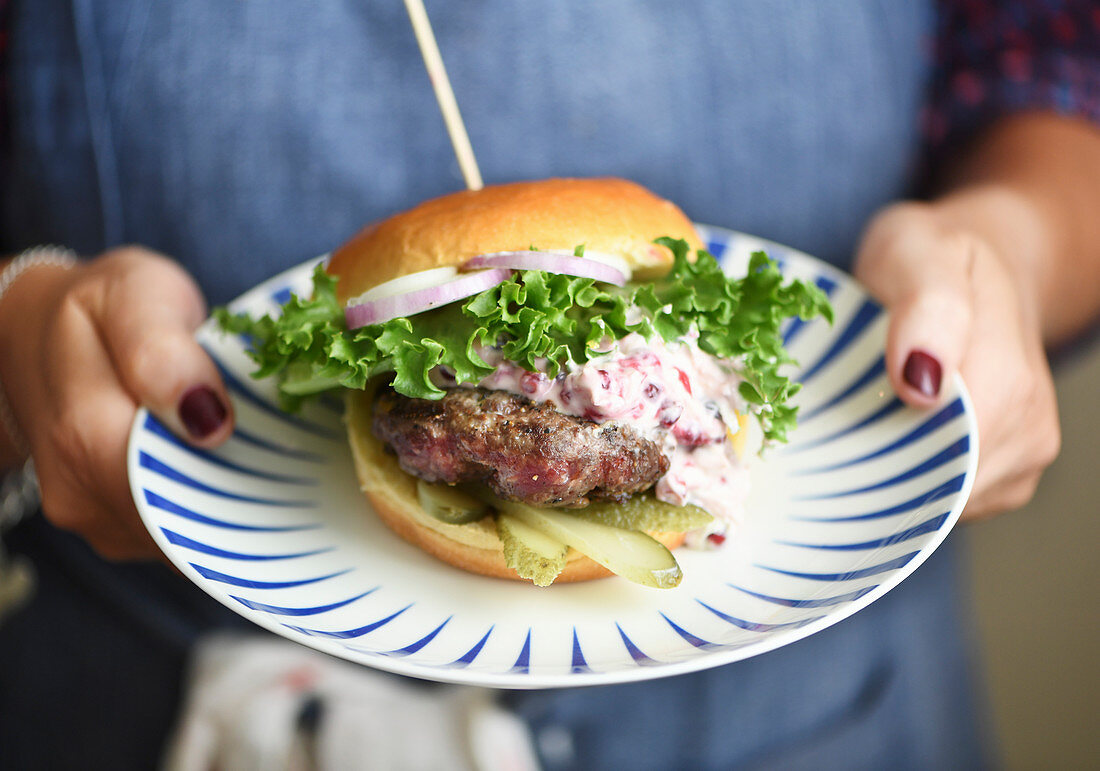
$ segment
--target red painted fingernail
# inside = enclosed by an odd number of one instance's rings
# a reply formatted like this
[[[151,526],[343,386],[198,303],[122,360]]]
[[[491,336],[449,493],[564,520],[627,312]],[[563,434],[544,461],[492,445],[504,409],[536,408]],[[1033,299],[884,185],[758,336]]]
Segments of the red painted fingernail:
[[[227,417],[227,409],[217,395],[210,387],[204,385],[194,387],[185,393],[180,403],[179,410],[180,419],[188,433],[195,439],[200,439],[209,435],[222,426]]]
[[[939,395],[942,376],[942,367],[938,360],[929,353],[919,350],[913,350],[905,362],[903,373],[904,381],[926,396],[933,398]]]

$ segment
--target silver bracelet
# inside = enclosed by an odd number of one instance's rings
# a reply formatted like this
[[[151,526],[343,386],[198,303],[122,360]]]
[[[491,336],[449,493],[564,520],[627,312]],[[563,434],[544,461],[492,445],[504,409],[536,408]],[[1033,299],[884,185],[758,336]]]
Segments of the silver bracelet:
[[[9,290],[22,275],[32,268],[41,267],[54,267],[70,269],[77,263],[76,253],[69,249],[51,245],[30,248],[21,253],[10,262],[0,274],[0,305]],[[13,447],[20,456],[25,458],[30,455],[29,446],[16,421],[7,398],[3,383],[0,381],[0,426],[9,438]]]

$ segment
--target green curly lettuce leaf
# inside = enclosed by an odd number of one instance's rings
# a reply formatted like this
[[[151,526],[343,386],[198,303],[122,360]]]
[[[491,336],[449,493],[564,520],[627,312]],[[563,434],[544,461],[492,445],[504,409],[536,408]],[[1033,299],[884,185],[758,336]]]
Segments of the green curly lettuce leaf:
[[[815,286],[797,280],[784,282],[777,265],[762,252],[754,253],[745,277],[728,278],[711,255],[700,250],[692,261],[687,242],[660,238],[676,256],[670,274],[657,282],[618,288],[582,278],[531,270],[519,271],[503,283],[470,298],[425,313],[349,330],[335,293],[336,280],[319,265],[313,275],[314,290],[311,300],[293,296],[278,317],[251,318],[219,308],[214,312],[224,331],[246,336],[258,368],[253,377],[278,376],[283,407],[294,410],[309,395],[337,387],[361,389],[375,376],[387,376],[396,392],[414,398],[437,399],[445,394],[429,377],[434,367],[449,367],[458,383],[476,383],[494,371],[477,353],[480,346],[499,346],[504,357],[533,372],[540,363],[551,376],[605,354],[607,340],[617,340],[633,332],[671,342],[696,334],[700,349],[729,361],[743,380],[741,395],[754,406],[766,439],[784,441],[796,418],[796,409],[786,403],[799,387],[779,371],[791,359],[783,349],[780,326],[788,316],[833,318],[826,296]]]
[[[783,364],[794,363],[783,347],[781,325],[785,319],[796,316],[806,321],[819,315],[833,323],[833,313],[827,297],[817,286],[798,280],[785,282],[777,264],[761,251],[752,253],[746,275],[735,279],[725,275],[715,259],[705,252],[699,252],[694,262],[690,260],[687,242],[658,238],[659,242],[671,249],[675,257],[674,265],[667,277],[652,288],[640,287],[633,301],[650,312],[655,330],[668,342],[683,337],[694,327],[699,333],[698,346],[718,358],[738,361],[736,368],[743,381],[739,389],[743,399],[759,408],[758,414],[766,439],[783,441],[796,422],[796,408],[786,403],[801,387],[780,371]]]

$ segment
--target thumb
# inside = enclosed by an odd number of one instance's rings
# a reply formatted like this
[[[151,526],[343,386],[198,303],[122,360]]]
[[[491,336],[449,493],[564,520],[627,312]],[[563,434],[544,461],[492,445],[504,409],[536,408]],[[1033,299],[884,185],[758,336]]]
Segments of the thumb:
[[[129,248],[114,252],[107,258],[105,267],[111,275],[96,321],[123,385],[135,400],[145,406],[176,434],[199,446],[212,447],[224,441],[232,431],[233,418],[229,399],[216,367],[192,335],[205,316],[205,306],[200,291],[188,274],[173,261],[142,249]]]
[[[939,402],[944,383],[949,382],[958,371],[970,340],[972,317],[972,266],[978,244],[974,238],[943,228],[927,206],[920,204],[899,204],[886,210],[875,218],[867,229],[857,256],[855,271],[857,277],[890,312],[886,357],[886,366],[892,385],[904,402],[919,407],[930,407]]]

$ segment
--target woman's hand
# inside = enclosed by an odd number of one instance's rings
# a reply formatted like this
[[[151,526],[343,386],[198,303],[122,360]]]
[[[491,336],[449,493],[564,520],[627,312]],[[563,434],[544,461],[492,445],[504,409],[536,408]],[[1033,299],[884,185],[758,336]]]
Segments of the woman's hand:
[[[224,441],[233,429],[230,403],[215,366],[191,335],[206,314],[199,288],[177,264],[137,246],[113,250],[67,271],[46,266],[24,272],[0,302],[0,378],[16,419],[30,447],[41,487],[43,511],[54,524],[82,535],[105,558],[120,559],[153,557],[160,553],[140,521],[131,497],[127,479],[126,452],[129,430],[138,406],[144,405],[177,434],[198,447],[212,447]]]
[[[893,386],[905,402],[922,408],[937,404],[942,388],[956,372],[961,373],[973,399],[979,428],[980,451],[977,479],[963,517],[972,519],[1023,506],[1032,496],[1042,473],[1059,452],[1060,434],[1053,382],[1044,351],[1037,281],[1023,260],[1014,259],[966,225],[966,200],[948,205],[903,203],[883,209],[868,226],[857,258],[855,274],[891,312],[887,344],[887,370]],[[979,222],[991,221],[990,199],[983,199]],[[1005,217],[1011,216],[1012,202],[1006,199]]]

